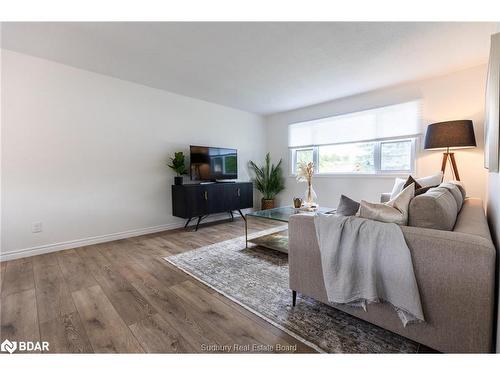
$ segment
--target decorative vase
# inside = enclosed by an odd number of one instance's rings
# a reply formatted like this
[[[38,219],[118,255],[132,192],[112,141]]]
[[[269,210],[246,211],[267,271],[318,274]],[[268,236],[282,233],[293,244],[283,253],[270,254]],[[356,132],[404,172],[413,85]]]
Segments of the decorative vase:
[[[261,205],[261,209],[264,210],[271,209],[275,207],[275,200],[273,199],[266,199],[262,198]]]
[[[183,183],[183,177],[181,176],[178,176],[174,177],[174,184],[177,185],[182,185]]]
[[[312,183],[309,183],[307,189],[305,193],[305,203],[306,207],[311,207],[316,205],[315,201],[316,203],[317,196],[312,186]]]

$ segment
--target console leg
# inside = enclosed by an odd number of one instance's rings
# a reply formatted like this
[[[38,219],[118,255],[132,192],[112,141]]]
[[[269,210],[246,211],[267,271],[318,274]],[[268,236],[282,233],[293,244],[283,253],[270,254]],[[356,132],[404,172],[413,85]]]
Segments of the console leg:
[[[242,212],[241,213],[241,209],[238,209],[238,211],[241,217],[246,221],[246,219]]]
[[[296,307],[294,306],[296,306],[296,302],[297,292],[294,290],[292,290],[292,306]]]
[[[189,218],[186,222],[185,226],[183,227],[186,228],[187,228],[188,225],[192,219],[193,218]]]
[[[231,217],[231,221],[234,221],[234,216],[232,211],[229,211]]]
[[[246,220],[245,221],[245,248],[248,248],[248,224]]]
[[[202,218],[202,216],[199,216],[198,219],[195,229],[195,231],[197,231],[201,220]]]

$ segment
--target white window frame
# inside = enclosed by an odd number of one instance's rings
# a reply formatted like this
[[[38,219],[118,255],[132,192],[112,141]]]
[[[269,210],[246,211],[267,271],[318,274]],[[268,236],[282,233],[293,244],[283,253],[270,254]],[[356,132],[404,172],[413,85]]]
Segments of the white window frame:
[[[296,176],[296,171],[297,159],[295,151],[302,150],[313,150],[313,159],[316,176],[367,176],[390,176],[406,174],[413,174],[416,170],[416,150],[419,137],[407,137],[405,138],[397,137],[395,138],[388,138],[381,140],[373,140],[361,142],[340,143],[344,144],[375,143],[374,152],[374,164],[375,170],[372,172],[341,172],[319,173],[319,147],[324,146],[332,146],[338,144],[310,145],[312,146],[293,147],[289,148],[289,160],[291,161],[289,167],[290,176]],[[381,144],[386,143],[403,142],[401,141],[411,141],[410,170],[381,170]]]

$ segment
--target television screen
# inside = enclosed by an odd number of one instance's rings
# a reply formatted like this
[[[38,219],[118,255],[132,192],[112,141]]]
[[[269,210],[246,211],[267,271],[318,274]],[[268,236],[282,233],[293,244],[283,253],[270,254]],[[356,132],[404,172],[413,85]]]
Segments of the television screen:
[[[230,179],[237,179],[237,149],[232,149],[211,147],[199,146],[190,146],[190,172],[192,180],[207,181]]]

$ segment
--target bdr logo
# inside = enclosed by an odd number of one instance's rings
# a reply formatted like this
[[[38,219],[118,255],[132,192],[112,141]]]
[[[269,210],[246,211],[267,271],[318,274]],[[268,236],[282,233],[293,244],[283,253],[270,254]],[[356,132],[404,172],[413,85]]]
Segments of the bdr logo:
[[[17,348],[19,352],[25,351],[49,351],[49,343],[45,341],[40,342],[26,341],[20,341],[18,342],[5,339],[0,346],[0,351],[12,353],[16,351]]]

